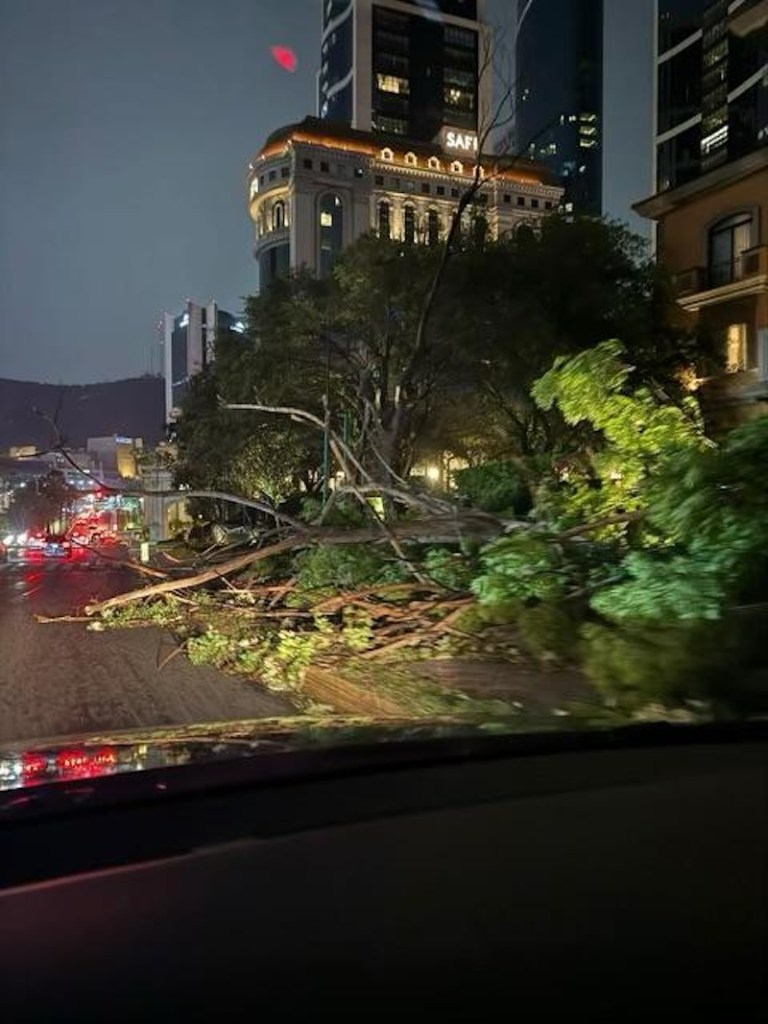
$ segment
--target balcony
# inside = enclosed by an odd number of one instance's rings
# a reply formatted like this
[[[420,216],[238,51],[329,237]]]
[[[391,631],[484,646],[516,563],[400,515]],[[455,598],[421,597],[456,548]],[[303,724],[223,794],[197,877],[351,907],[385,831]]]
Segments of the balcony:
[[[689,312],[695,312],[701,308],[749,295],[758,294],[768,289],[768,245],[762,245],[746,250],[730,262],[714,264],[708,267],[692,267],[675,275],[679,304]]]
[[[729,30],[736,35],[742,37],[760,29],[768,22],[768,0],[747,0],[733,9],[729,18]]]

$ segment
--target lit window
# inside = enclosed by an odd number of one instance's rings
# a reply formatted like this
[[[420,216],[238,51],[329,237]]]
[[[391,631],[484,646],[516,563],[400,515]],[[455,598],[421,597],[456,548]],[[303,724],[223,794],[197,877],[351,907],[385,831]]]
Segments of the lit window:
[[[387,147],[382,149],[380,154],[380,158],[385,161],[392,161],[394,156],[393,151]]]
[[[259,189],[258,178],[254,177],[251,182],[250,187],[250,200],[257,194]]]
[[[272,207],[272,230],[279,230],[285,226],[285,203],[281,200],[277,200]]]
[[[341,252],[343,237],[343,209],[340,197],[332,193],[326,193],[321,198],[319,206],[319,271],[321,277],[326,277],[330,272],[334,262]]]
[[[474,110],[475,104],[475,97],[474,93],[454,86],[444,86],[444,102],[451,107],[462,110],[470,111]]]
[[[377,73],[376,79],[378,89],[385,92],[409,96],[409,81],[405,78],[390,74]]]
[[[464,170],[463,164],[460,161],[456,160],[451,163],[450,168],[451,172],[456,173],[462,174]]]
[[[440,162],[438,158],[434,156],[430,156],[428,160],[428,167],[431,169],[440,170]]]
[[[404,160],[407,165],[415,166],[417,163],[417,158],[414,152],[407,152],[405,155]]]
[[[747,370],[747,327],[745,323],[729,325],[726,330],[726,372],[733,373]]]

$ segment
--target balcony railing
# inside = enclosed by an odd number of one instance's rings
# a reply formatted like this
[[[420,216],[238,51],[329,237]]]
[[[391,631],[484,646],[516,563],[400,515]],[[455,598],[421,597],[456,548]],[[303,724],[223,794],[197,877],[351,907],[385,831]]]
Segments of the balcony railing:
[[[690,268],[675,275],[675,281],[679,297],[683,297],[722,287],[762,275],[768,275],[768,245],[754,247],[745,251],[730,261],[713,264],[708,267],[696,267]]]
[[[744,0],[746,1],[733,10],[729,18],[729,28],[731,32],[738,36],[744,37],[762,28],[768,21],[768,0]]]

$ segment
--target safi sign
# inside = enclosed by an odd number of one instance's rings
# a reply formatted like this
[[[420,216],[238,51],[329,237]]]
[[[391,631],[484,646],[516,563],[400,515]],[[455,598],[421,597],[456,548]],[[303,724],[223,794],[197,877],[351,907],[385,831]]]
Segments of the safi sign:
[[[452,153],[475,154],[478,152],[478,139],[476,134],[472,132],[467,132],[451,128],[443,128],[441,134],[441,144],[443,149]]]

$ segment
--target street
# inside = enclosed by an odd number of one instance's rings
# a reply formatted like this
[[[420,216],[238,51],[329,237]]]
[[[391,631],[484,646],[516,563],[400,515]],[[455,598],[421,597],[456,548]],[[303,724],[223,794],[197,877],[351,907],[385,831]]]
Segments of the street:
[[[229,677],[209,666],[193,666],[182,653],[157,669],[174,647],[173,637],[160,628],[138,628],[92,632],[82,623],[38,623],[33,615],[75,614],[90,600],[101,599],[136,585],[130,570],[43,558],[23,564],[0,564],[0,742],[26,741],[84,732],[277,716],[295,713],[291,703],[253,683]]]

